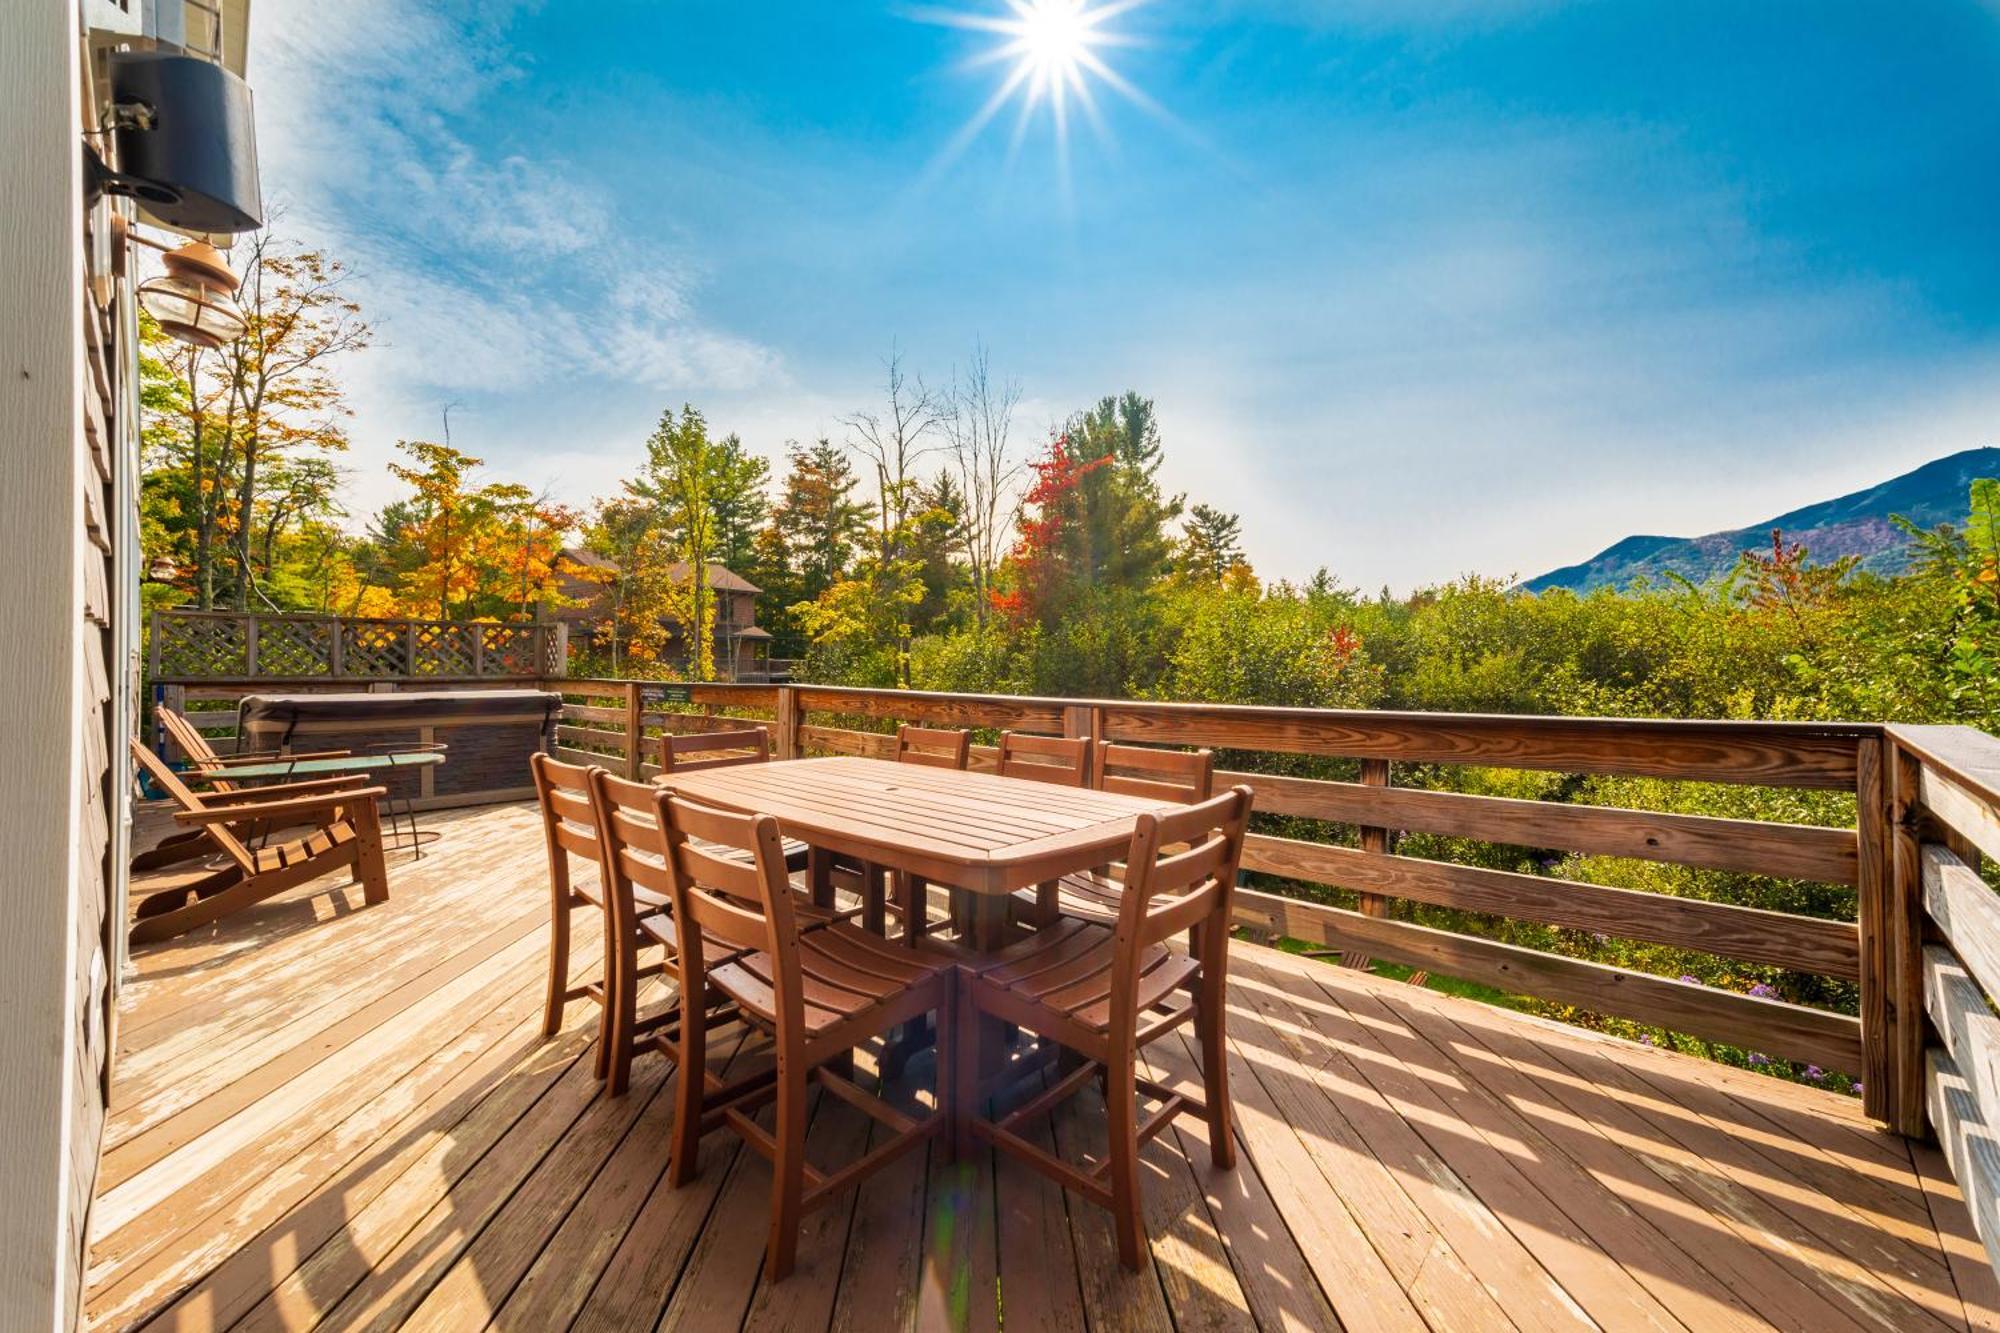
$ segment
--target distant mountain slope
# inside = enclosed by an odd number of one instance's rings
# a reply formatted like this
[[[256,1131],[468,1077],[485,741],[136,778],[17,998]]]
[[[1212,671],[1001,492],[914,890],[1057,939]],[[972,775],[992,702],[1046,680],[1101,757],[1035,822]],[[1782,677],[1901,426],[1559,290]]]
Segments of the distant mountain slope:
[[[2000,447],[1970,449],[1932,462],[1870,488],[1786,513],[1739,529],[1690,538],[1644,535],[1627,537],[1580,564],[1564,567],[1523,582],[1520,589],[1536,592],[1562,587],[1582,592],[1605,586],[1623,587],[1636,578],[1654,582],[1670,572],[1700,584],[1728,573],[1742,551],[1767,548],[1773,527],[1782,531],[1787,542],[1803,541],[1815,563],[1851,555],[1861,557],[1861,567],[1881,574],[1901,570],[1907,558],[1907,539],[1889,520],[1899,514],[1926,528],[1941,523],[1963,524],[1967,516],[1969,482],[1978,477],[2000,477]]]

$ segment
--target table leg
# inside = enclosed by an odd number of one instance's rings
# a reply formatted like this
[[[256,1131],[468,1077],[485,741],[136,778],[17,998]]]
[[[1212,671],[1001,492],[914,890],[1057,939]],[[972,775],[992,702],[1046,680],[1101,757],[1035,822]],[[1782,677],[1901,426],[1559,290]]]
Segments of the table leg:
[[[835,905],[835,894],[832,878],[833,858],[831,852],[821,847],[815,846],[809,848],[807,871],[811,900],[816,907],[831,908]]]
[[[977,952],[988,952],[998,949],[1004,941],[1008,922],[1010,897],[1006,895],[977,893],[954,889],[955,916],[961,921],[964,933],[963,946]]]

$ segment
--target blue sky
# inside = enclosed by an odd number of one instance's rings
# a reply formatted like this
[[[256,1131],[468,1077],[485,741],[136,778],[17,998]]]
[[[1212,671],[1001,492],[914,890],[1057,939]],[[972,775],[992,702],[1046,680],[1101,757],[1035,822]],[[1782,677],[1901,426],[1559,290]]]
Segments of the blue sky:
[[[348,258],[381,343],[352,363],[355,509],[394,494],[382,467],[397,437],[437,437],[449,403],[454,439],[503,474],[580,502],[615,489],[662,406],[689,401],[772,457],[872,403],[891,347],[931,382],[946,380],[979,340],[1024,393],[1015,436],[1025,452],[1070,410],[1130,387],[1157,399],[1171,488],[1242,513],[1251,557],[1262,572],[1405,588],[1464,572],[1533,575],[1635,531],[1690,533],[1730,527],[1877,480],[1936,455],[2000,440],[2000,5],[1483,0],[1146,0],[1105,24],[1134,41],[1101,54],[1158,112],[1096,86],[1103,134],[1073,115],[1066,166],[1045,113],[1015,139],[1012,106],[954,156],[953,140],[1006,75],[993,35],[923,20],[923,10],[998,16],[1004,0],[741,2],[257,0],[250,50],[267,195],[285,207],[282,227]]]

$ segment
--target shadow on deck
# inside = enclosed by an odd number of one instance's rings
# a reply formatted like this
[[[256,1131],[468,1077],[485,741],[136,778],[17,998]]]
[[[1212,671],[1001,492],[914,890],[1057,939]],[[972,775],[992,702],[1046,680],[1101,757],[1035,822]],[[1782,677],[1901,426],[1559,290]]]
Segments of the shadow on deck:
[[[1870,1126],[1855,1101],[1242,944],[1232,956],[1233,1086],[1245,1154],[1237,1172],[1212,1172],[1198,1131],[1171,1130],[1146,1151],[1151,1267],[1136,1277],[1117,1268],[1108,1216],[990,1153],[959,1166],[915,1155],[809,1218],[795,1277],[773,1287],[760,1281],[769,1171],[726,1134],[710,1136],[695,1185],[660,1188],[673,1098],[664,1062],[642,1059],[628,1097],[598,1097],[587,1003],[553,1041],[540,1034],[547,914],[543,850],[531,807],[515,805],[427,817],[444,835],[422,862],[393,861],[391,903],[363,912],[358,888],[299,890],[209,930],[139,952],[122,1007],[116,1082],[94,1213],[88,1312],[95,1328],[999,1328],[1223,1328],[1662,1328],[1959,1329],[2000,1325],[2000,1294],[1941,1157]],[[813,1154],[837,1163],[865,1147],[867,1118],[830,1098],[813,1112]],[[1088,1093],[1052,1119],[1044,1142],[1071,1156],[1092,1151],[1102,1120]],[[1189,1048],[1166,1042],[1164,1078],[1191,1075]],[[595,968],[595,941],[579,947],[577,966]]]

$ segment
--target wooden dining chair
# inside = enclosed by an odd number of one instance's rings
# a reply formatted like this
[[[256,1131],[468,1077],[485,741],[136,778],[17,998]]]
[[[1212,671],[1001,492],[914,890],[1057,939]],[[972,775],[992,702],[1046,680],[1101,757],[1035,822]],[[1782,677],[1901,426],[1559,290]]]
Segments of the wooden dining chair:
[[[906,952],[846,923],[801,932],[782,862],[777,822],[767,815],[740,815],[702,806],[662,789],[656,797],[666,837],[682,988],[677,1106],[668,1176],[677,1188],[693,1178],[701,1135],[713,1112],[773,1165],[772,1202],[765,1271],[768,1280],[781,1280],[794,1268],[800,1220],[809,1211],[941,1133],[949,1141],[954,1046],[948,1033],[955,990],[949,961]],[[935,1109],[919,1121],[860,1088],[838,1070],[857,1045],[934,1013],[938,1032]],[[740,1012],[772,1031],[777,1047],[776,1075],[768,1086],[735,1097],[688,1073],[706,1067],[706,1027],[695,1010],[711,988],[734,1002]],[[874,1119],[889,1136],[856,1160],[826,1173],[805,1160],[807,1093],[813,1083]],[[775,1104],[774,1126],[768,1132],[753,1118],[765,1103]],[[750,861],[713,854],[717,845],[750,853]]]
[[[384,903],[389,894],[378,802],[387,792],[358,775],[228,791],[195,793],[166,763],[135,738],[129,742],[134,759],[177,807],[175,819],[199,837],[133,857],[134,871],[169,867],[199,858],[223,858],[224,866],[142,878],[136,886],[143,892],[129,936],[134,944],[173,937],[318,877],[347,868],[362,885],[367,904]],[[252,847],[245,840],[246,831],[295,826],[312,830],[294,839]]]
[[[1000,776],[1078,787],[1088,786],[1091,742],[1086,738],[1053,737],[1004,730],[999,737],[997,769]]]
[[[1093,783],[1098,790],[1191,805],[1209,800],[1212,794],[1214,767],[1213,752],[1206,749],[1188,751],[1157,749],[1098,741]],[[1105,925],[1115,922],[1124,893],[1118,866],[1107,866],[1062,877],[1055,909],[1062,915]],[[1045,900],[1038,900],[1036,922],[1044,926],[1049,920]]]
[[[659,818],[659,790],[654,784],[617,778],[601,767],[591,767],[585,775],[596,833],[607,930],[607,999],[603,1035],[606,1093],[615,1097],[628,1091],[632,1061],[637,1055],[652,1051],[678,1061],[681,1047],[680,1027],[690,1013],[707,1028],[729,1020],[734,1011],[727,998],[711,990],[684,1007],[678,994],[663,1008],[643,1018],[638,1011],[638,984],[652,976],[662,976],[678,987],[685,984],[680,963],[681,945],[672,914],[667,838]],[[641,966],[640,952],[658,947],[658,961]]]
[[[969,765],[971,735],[969,730],[919,727],[900,723],[896,733],[894,754],[897,762],[944,768],[965,770]]]
[[[597,1078],[607,1079],[612,1063],[612,1006],[619,983],[613,972],[622,950],[611,929],[599,815],[591,792],[591,767],[565,763],[539,752],[530,761],[549,862],[551,905],[550,959],[545,1002],[544,1036],[553,1036],[561,1030],[567,1005],[572,1000],[589,1000],[599,1005],[599,1038],[595,1062]],[[606,940],[600,980],[572,986],[569,980],[573,914],[578,907],[594,909],[593,921]],[[592,873],[580,880],[574,873],[573,862],[583,862]],[[655,910],[666,906],[663,892],[651,901]]]
[[[747,725],[730,729],[690,734],[664,733],[660,738],[659,761],[662,774],[681,773],[769,761],[771,757],[771,739],[767,729],[757,726]]]
[[[1003,730],[998,743],[997,770],[1000,776],[1080,788],[1088,785],[1091,748],[1089,738],[1050,737]],[[1053,882],[1017,892],[1011,909],[1015,920],[1041,925],[1053,922],[1058,915],[1059,883]]]
[[[1219,1170],[1234,1167],[1235,1152],[1226,1074],[1225,984],[1231,900],[1251,803],[1247,786],[1183,810],[1139,816],[1130,847],[1121,909],[1113,927],[1069,919],[1028,937],[989,959],[961,964],[958,1009],[959,1152],[966,1153],[975,1141],[986,1141],[1113,1213],[1121,1264],[1137,1270],[1145,1242],[1139,1194],[1138,1153],[1182,1114],[1196,1116],[1207,1124],[1211,1159]],[[987,1016],[1038,1034],[1083,1058],[1074,1070],[996,1122],[977,1116],[980,1018]],[[1067,1163],[1019,1132],[1023,1122],[1044,1114],[1102,1073],[1109,1124],[1108,1149],[1102,1160],[1085,1168]],[[1200,1098],[1138,1076],[1137,1061],[1143,1048],[1191,1020],[1197,1029],[1202,1081]],[[1141,1095],[1160,1103],[1142,1122],[1138,1116]],[[1168,944],[1185,931],[1186,952]]]
[[[741,765],[767,763],[771,758],[771,740],[766,728],[748,725],[724,731],[680,735],[664,734],[660,739],[660,781],[667,784],[673,776]],[[804,870],[810,861],[810,847],[797,839],[784,839],[784,851],[788,871]]]

